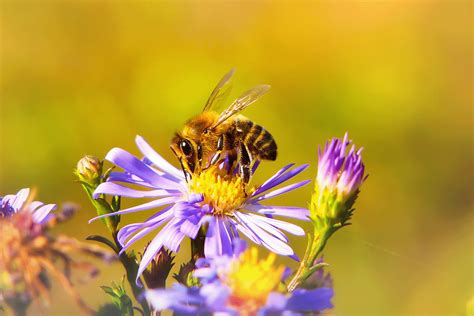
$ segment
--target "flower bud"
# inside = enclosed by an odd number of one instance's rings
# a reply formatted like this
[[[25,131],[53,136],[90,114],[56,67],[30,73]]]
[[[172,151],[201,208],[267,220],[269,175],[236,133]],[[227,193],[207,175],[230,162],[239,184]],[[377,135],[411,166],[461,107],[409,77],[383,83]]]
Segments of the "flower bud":
[[[172,256],[170,251],[161,248],[152,260],[149,268],[143,272],[144,279],[146,284],[149,289],[160,288],[164,288],[166,284],[166,280],[174,264],[173,262],[174,256]]]
[[[357,151],[353,144],[347,154],[347,149],[353,141],[347,139],[347,132],[343,139],[334,138],[330,142],[326,144],[324,151],[319,150],[318,155],[318,171],[316,179],[315,190],[311,202],[311,216],[314,221],[321,221],[330,226],[339,224],[344,225],[351,217],[353,210],[353,205],[357,197],[360,187],[365,179],[364,172],[365,168],[363,163],[361,154],[362,148]]]
[[[75,172],[79,179],[87,183],[92,184],[98,185],[102,174],[102,168],[103,162],[99,160],[99,159],[95,157],[90,155],[85,155],[78,163]]]

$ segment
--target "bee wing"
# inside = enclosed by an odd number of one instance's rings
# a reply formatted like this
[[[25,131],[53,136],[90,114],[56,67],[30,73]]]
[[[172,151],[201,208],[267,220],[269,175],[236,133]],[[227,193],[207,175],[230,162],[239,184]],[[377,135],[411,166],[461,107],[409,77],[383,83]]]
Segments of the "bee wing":
[[[253,103],[257,100],[270,89],[270,85],[259,85],[245,92],[237,99],[224,111],[220,115],[217,121],[211,127],[211,129],[216,127],[226,120],[230,117],[236,114],[244,109]]]
[[[230,93],[232,86],[232,78],[236,68],[232,68],[219,82],[212,92],[207,101],[205,107],[204,105],[203,111],[209,111],[215,108],[227,98]]]

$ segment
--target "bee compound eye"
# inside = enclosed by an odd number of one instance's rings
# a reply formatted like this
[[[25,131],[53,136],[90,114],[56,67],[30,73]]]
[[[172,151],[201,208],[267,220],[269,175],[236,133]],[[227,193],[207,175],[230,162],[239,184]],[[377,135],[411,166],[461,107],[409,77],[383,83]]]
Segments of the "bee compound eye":
[[[180,148],[184,155],[188,156],[192,154],[192,148],[190,142],[186,140],[181,140],[179,144]]]

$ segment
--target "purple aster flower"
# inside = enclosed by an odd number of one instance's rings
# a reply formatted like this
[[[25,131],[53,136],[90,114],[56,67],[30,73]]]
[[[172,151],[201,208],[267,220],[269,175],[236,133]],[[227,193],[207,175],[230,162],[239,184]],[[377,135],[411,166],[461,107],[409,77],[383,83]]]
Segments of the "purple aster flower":
[[[188,315],[222,313],[226,315],[266,315],[286,313],[297,315],[323,311],[332,307],[331,300],[334,290],[325,287],[311,290],[296,290],[291,293],[282,293],[277,291],[278,286],[284,278],[284,266],[274,266],[275,254],[271,253],[266,259],[259,259],[257,249],[253,248],[240,252],[246,248],[239,246],[234,252],[234,256],[224,256],[207,259],[198,259],[197,264],[198,268],[193,274],[202,283],[202,287],[186,287],[180,284],[175,284],[171,289],[148,290],[145,295],[152,307],[157,311],[169,309],[179,314]]]
[[[194,176],[187,183],[182,171],[177,169],[160,156],[142,137],[136,136],[136,143],[144,158],[142,161],[121,148],[113,148],[104,158],[124,170],[124,172],[112,172],[106,182],[99,185],[94,193],[95,199],[103,194],[107,194],[133,198],[151,198],[151,201],[116,212],[99,216],[93,219],[148,210],[156,210],[146,221],[125,226],[118,232],[118,238],[125,250],[138,240],[160,227],[162,228],[151,241],[144,254],[139,267],[137,279],[157,252],[164,246],[174,252],[178,251],[181,242],[185,236],[194,239],[203,225],[207,228],[204,249],[205,256],[209,257],[232,254],[232,242],[242,234],[258,245],[262,245],[275,253],[288,256],[294,256],[292,248],[287,244],[288,240],[282,230],[298,236],[304,235],[304,230],[293,224],[272,218],[274,215],[306,220],[310,212],[306,208],[261,205],[262,201],[293,190],[307,184],[309,180],[301,181],[274,190],[274,188],[294,177],[305,169],[307,165],[292,168],[293,164],[284,167],[259,187],[252,188],[245,185],[238,174],[231,172],[223,165],[213,166]],[[130,187],[122,184],[135,185]]]
[[[352,142],[346,133],[343,139],[333,138],[325,147],[323,152],[319,147],[318,158],[318,171],[310,205],[310,216],[314,231],[303,260],[300,265],[295,275],[288,286],[289,291],[292,291],[301,285],[306,286],[312,286],[318,275],[314,275],[313,279],[306,280],[317,268],[317,258],[324,249],[329,238],[338,230],[348,225],[354,211],[353,207],[358,195],[360,187],[366,178],[364,174],[365,168],[361,157],[362,147],[357,151],[355,145],[350,146]],[[317,273],[322,274],[322,270]]]
[[[337,223],[346,224],[352,215],[353,209],[353,205],[357,197],[360,187],[366,178],[364,174],[365,167],[362,161],[362,148],[356,150],[355,145],[350,146],[352,142],[346,133],[343,139],[333,138],[328,144],[327,142],[323,153],[319,148],[318,171],[316,179],[315,190],[311,202],[311,217],[313,221],[322,223],[321,220],[327,223],[331,226]]]
[[[339,195],[350,196],[356,192],[364,180],[364,166],[361,154],[363,147],[356,151],[355,144],[351,146],[348,154],[346,154],[348,146],[353,142],[347,139],[349,135],[346,133],[343,139],[333,138],[330,143],[326,143],[323,153],[319,147],[318,156],[318,171],[316,180],[320,190],[337,190]]]
[[[45,204],[41,202],[37,201],[29,201],[28,199],[30,195],[30,188],[25,188],[20,190],[17,194],[0,197],[0,217],[9,217],[17,213],[24,211],[31,212],[33,221],[40,224],[46,223],[49,219],[50,212],[56,208],[56,204]]]

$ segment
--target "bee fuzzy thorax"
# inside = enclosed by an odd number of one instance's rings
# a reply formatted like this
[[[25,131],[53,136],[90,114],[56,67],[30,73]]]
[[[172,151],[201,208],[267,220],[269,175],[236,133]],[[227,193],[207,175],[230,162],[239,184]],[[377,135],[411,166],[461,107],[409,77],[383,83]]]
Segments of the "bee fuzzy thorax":
[[[240,176],[227,173],[225,169],[220,168],[217,166],[211,166],[211,167],[194,176],[188,184],[190,191],[198,194],[202,194],[203,198],[202,204],[210,205],[213,209],[213,215],[232,216],[234,211],[240,207],[246,200],[248,196],[247,193],[248,189]]]

